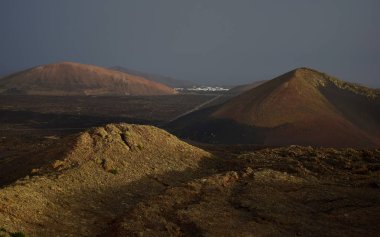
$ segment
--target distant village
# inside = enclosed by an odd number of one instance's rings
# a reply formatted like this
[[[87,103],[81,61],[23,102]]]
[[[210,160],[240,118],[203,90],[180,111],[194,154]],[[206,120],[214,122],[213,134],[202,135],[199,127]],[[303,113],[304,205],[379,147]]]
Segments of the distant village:
[[[197,86],[199,87],[194,86],[190,88],[173,88],[177,91],[227,91],[230,89],[221,87],[215,86],[217,87],[209,86]]]

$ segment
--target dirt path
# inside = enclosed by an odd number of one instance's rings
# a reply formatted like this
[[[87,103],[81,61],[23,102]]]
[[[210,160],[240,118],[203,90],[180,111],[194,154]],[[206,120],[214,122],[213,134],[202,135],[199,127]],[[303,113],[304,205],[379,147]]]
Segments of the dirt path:
[[[225,95],[222,95],[224,94],[216,96],[215,97],[197,106],[192,109],[187,111],[172,119],[167,123],[169,123],[174,121],[195,111],[196,111],[211,103],[215,101]]]

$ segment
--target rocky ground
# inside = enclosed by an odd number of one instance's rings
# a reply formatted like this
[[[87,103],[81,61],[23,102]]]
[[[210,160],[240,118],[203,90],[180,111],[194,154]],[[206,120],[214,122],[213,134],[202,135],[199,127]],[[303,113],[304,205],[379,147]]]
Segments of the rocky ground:
[[[380,150],[331,149],[293,146],[281,148],[274,148],[206,146],[201,149],[179,140],[174,136],[155,127],[120,124],[102,127],[52,142],[36,154],[30,155],[31,162],[20,165],[24,171],[15,174],[18,181],[5,183],[0,189],[0,227],[11,233],[21,232],[29,236],[378,236],[380,214]]]
[[[168,186],[174,186],[195,177],[200,177],[203,170],[198,169],[201,163],[211,162],[211,154],[180,141],[170,134],[154,127],[131,125],[110,125],[96,129],[60,140],[55,144],[46,149],[37,156],[33,155],[30,159],[39,162],[40,168],[36,168],[33,162],[23,164],[30,169],[28,174],[20,172],[17,181],[2,187],[0,191],[0,226],[12,232],[21,231],[30,236],[96,236],[103,232],[107,224],[128,208],[134,205],[146,197],[160,193]],[[23,166],[23,171],[28,170]]]
[[[380,207],[379,171],[380,167],[380,151],[320,149],[293,146],[288,148],[264,149],[259,151],[236,155],[224,161],[224,171],[220,170],[212,175],[193,180],[179,187],[168,188],[164,194],[148,199],[129,210],[112,224],[107,236],[378,236],[380,229],[378,224]]]

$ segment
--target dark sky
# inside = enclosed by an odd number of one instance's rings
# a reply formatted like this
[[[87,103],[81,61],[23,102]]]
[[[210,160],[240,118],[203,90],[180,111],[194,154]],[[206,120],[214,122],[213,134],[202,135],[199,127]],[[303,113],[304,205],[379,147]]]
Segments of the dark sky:
[[[157,73],[208,84],[240,84],[271,78],[297,67],[306,66],[321,70],[344,80],[356,82],[380,88],[380,0],[263,0],[259,1],[253,0],[0,0],[0,73],[3,74],[37,65],[60,61],[72,61],[103,66],[112,66],[117,65],[149,72]]]

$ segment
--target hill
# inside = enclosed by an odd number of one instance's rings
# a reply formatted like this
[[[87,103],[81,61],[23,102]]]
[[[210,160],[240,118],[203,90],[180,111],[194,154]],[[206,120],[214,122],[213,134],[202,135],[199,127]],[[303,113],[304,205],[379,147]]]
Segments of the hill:
[[[69,62],[62,62],[53,64],[43,65],[10,75],[0,79],[0,94],[16,94],[39,95],[54,95],[58,96],[79,95],[161,95],[174,94],[175,92],[172,88],[146,79],[142,77],[103,68],[95,66]]]
[[[299,68],[260,85],[232,99],[221,105],[192,113],[173,122],[169,125],[169,129],[182,137],[206,142],[219,143],[247,143],[278,146],[295,144],[304,145],[342,147],[376,147],[380,146],[380,97],[378,91],[362,86],[342,81],[312,69],[304,68]]]
[[[124,124],[111,124],[106,126],[93,129],[61,140],[39,153],[29,153],[27,159],[10,161],[1,161],[0,165],[9,162],[13,163],[13,170],[7,170],[17,181],[1,187],[0,181],[0,227],[13,232],[20,231],[24,232],[31,236],[98,236],[109,223],[126,209],[145,197],[162,192],[169,186],[173,186],[207,172],[201,170],[200,166],[212,161],[209,153],[180,141],[172,135],[155,127]]]
[[[190,81],[176,79],[171,77],[165,76],[149,73],[141,72],[136,70],[128,69],[123,67],[117,66],[115,66],[110,68],[110,69],[130,74],[131,75],[140,76],[152,81],[153,81],[175,88],[187,88],[195,85],[197,84]]]

